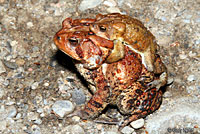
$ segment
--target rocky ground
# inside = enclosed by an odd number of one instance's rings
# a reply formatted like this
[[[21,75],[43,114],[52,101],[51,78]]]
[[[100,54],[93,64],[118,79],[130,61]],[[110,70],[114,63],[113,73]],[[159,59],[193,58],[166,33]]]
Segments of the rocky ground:
[[[200,133],[200,52],[200,0],[190,0],[147,0],[149,1],[141,0],[48,0],[0,0],[0,133],[5,134],[49,134],[53,133],[58,134],[117,134],[121,133],[128,134],[155,134],[184,133],[196,134]],[[92,121],[83,121],[77,116],[68,119],[66,116],[82,106],[91,96],[83,82],[82,82],[72,64],[71,60],[62,53],[58,51],[53,42],[53,36],[61,27],[61,23],[66,17],[79,18],[94,17],[99,13],[110,13],[112,12],[119,12],[136,18],[142,21],[155,36],[160,46],[159,54],[160,54],[169,71],[169,81],[174,80],[173,84],[168,86],[164,95],[163,102],[159,110],[148,116],[144,120],[140,120],[132,123],[132,126],[127,126],[119,132],[117,126],[113,125],[99,124]],[[119,113],[115,109],[107,110],[111,113]],[[134,129],[138,127],[143,127],[140,129]]]

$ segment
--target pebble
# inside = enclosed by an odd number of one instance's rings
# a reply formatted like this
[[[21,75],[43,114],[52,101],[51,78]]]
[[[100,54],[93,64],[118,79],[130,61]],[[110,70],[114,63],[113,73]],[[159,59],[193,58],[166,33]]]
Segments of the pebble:
[[[38,107],[37,112],[40,113],[44,112],[43,108],[39,108]]]
[[[42,120],[39,118],[35,120],[34,123],[39,125],[42,124]]]
[[[20,119],[22,116],[21,112],[20,114],[19,112],[16,116],[16,119]]]
[[[108,9],[107,7],[107,12],[112,13],[121,13],[120,9],[116,7],[109,7]]]
[[[20,66],[20,65],[24,65],[25,61],[26,60],[21,59],[17,59],[16,62],[16,64]]]
[[[112,131],[107,131],[106,134],[120,134],[118,132]]]
[[[3,104],[0,108],[0,121],[3,120],[5,120],[6,116],[7,118],[7,113],[5,109],[5,106]]]
[[[187,80],[191,82],[196,80],[196,77],[193,75],[189,75],[187,79]]]
[[[41,134],[41,130],[39,126],[35,125],[34,124],[31,128],[32,132],[32,134]]]
[[[34,26],[32,22],[27,22],[27,28],[30,28]]]
[[[49,85],[48,81],[47,83],[46,81],[44,84],[45,87],[48,87]]]
[[[53,104],[52,109],[56,115],[60,116],[62,118],[67,114],[71,113],[74,109],[74,105],[72,104],[73,103],[67,100],[60,100],[58,101],[57,101]]]
[[[38,119],[38,113],[31,112],[30,111],[27,115],[28,120],[30,121],[34,121]]]
[[[80,2],[79,10],[83,11],[88,9],[93,8],[99,5],[104,1],[102,0],[82,0],[81,4]]]
[[[7,124],[6,120],[0,120],[0,132],[5,131],[3,130],[7,129],[7,126],[6,128]]]
[[[125,0],[117,0],[118,6],[120,6],[121,7],[124,3]]]
[[[128,126],[126,126],[120,131],[124,134],[130,134],[134,132],[134,129]]]
[[[107,0],[102,3],[105,5],[111,7],[113,7],[117,5],[115,1],[113,0]]]
[[[167,84],[172,84],[174,82],[174,78],[172,77],[168,77]]]
[[[12,62],[4,60],[4,65],[9,68],[11,69],[15,69],[19,66],[14,62]]]
[[[181,54],[179,55],[180,59],[186,59],[187,57],[187,55],[183,54]]]
[[[71,133],[72,134],[85,134],[84,130],[81,126],[77,125],[70,125],[68,126],[67,127],[67,131]]]
[[[4,66],[4,65],[0,59],[0,74],[6,72],[6,70]]]
[[[85,134],[84,129],[80,126],[78,125],[74,125],[72,126],[73,130],[72,132],[75,134]]]
[[[163,95],[163,97],[168,98],[172,97],[172,93],[168,91],[166,91]]]
[[[39,85],[39,83],[38,82],[34,82],[31,86],[31,89],[35,90]]]
[[[73,115],[72,120],[76,122],[80,121],[80,117],[78,116],[74,116]]]
[[[86,97],[82,89],[79,89],[75,88],[72,93],[72,100],[78,105],[84,104],[86,100]]]
[[[142,118],[140,119],[139,119],[130,123],[130,124],[134,129],[138,129],[144,126],[144,119]]]
[[[17,112],[17,110],[15,106],[9,106],[6,110],[7,112],[7,116],[8,118],[12,118],[16,116]]]
[[[0,98],[2,98],[5,94],[5,92],[3,88],[0,88]]]

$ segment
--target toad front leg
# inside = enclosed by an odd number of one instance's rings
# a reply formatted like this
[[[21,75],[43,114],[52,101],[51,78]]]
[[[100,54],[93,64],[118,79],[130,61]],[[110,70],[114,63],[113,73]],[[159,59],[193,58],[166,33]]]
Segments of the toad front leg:
[[[166,85],[168,77],[167,70],[166,66],[165,66],[161,60],[160,56],[158,55],[156,55],[156,58],[154,64],[154,72],[152,72],[148,71],[144,66],[143,68],[141,76],[137,81],[142,82],[145,86],[146,84],[146,88],[145,92],[146,92],[151,89],[154,88],[158,89],[156,90],[158,91],[162,86]]]
[[[86,119],[93,118],[97,117],[105,108],[108,104],[108,98],[110,94],[110,87],[108,86],[103,74],[101,71],[95,71],[97,70],[93,71],[93,76],[92,76],[96,84],[96,86],[97,90],[89,101],[86,105],[84,109],[81,111],[81,115],[80,115],[82,119]]]
[[[159,87],[161,87],[167,84],[168,75],[167,73],[167,69],[163,62],[162,62],[160,57],[157,53],[156,55],[156,58],[154,64],[155,71],[154,69],[155,76],[158,76],[155,80],[147,84],[148,89],[146,91],[152,88],[156,87],[157,91],[161,88]]]

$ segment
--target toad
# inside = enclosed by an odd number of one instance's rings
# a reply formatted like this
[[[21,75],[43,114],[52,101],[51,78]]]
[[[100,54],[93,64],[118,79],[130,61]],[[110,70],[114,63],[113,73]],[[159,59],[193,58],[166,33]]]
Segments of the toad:
[[[124,56],[124,47],[127,46],[133,51],[141,55],[143,64],[147,69],[147,70],[156,74],[156,75],[160,75],[160,78],[148,84],[149,88],[156,87],[158,91],[162,85],[163,87],[167,82],[167,71],[165,66],[162,62],[158,54],[156,54],[157,49],[158,45],[156,42],[155,38],[147,28],[138,20],[130,17],[126,15],[122,15],[118,13],[111,13],[113,14],[102,15],[100,14],[96,16],[96,20],[95,22],[90,24],[90,30],[96,34],[97,35],[106,39],[111,40],[114,42],[114,48],[111,53],[107,59],[107,62],[111,63],[119,60],[123,58]]]
[[[83,119],[93,119],[100,115],[100,114],[109,104],[116,105],[121,113],[127,116],[122,122],[118,122],[118,126],[124,126],[132,121],[146,116],[154,111],[159,108],[162,98],[162,92],[155,89],[157,88],[152,88],[147,91],[145,91],[147,88],[146,84],[158,78],[152,73],[148,71],[142,63],[142,59],[141,55],[131,50],[128,46],[124,46],[124,56],[121,60],[111,63],[106,60],[112,52],[114,46],[113,41],[101,37],[96,35],[92,32],[87,29],[89,27],[86,25],[73,25],[70,21],[66,20],[68,26],[61,29],[54,37],[54,41],[57,47],[62,51],[75,60],[75,65],[80,73],[88,82],[89,87],[94,94],[87,104],[86,104],[84,109],[80,111],[78,115]],[[145,81],[136,81],[142,77],[146,77]]]

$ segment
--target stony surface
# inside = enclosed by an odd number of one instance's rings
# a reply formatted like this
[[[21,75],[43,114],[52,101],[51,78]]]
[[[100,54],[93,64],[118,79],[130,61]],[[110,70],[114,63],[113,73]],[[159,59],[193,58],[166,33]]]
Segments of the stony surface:
[[[70,101],[66,100],[61,100],[57,101],[53,104],[52,109],[55,114],[62,118],[67,114],[71,113],[72,111],[73,113],[74,107],[74,106]]]
[[[130,123],[130,124],[133,128],[138,129],[144,126],[144,119],[142,118],[140,119],[139,119]]]
[[[134,131],[134,129],[128,126],[125,126],[121,131],[121,133],[126,134],[132,134]]]
[[[52,107],[57,101],[64,100],[72,103],[76,110],[80,109],[83,105],[91,96],[82,78],[77,73],[69,57],[57,50],[52,40],[54,35],[61,27],[61,21],[67,17],[78,18],[94,17],[98,13],[103,13],[119,12],[136,18],[142,21],[155,36],[160,46],[159,54],[160,54],[169,71],[170,81],[175,80],[172,84],[166,88],[162,104],[159,110],[145,118],[144,127],[134,130],[131,127],[125,128],[127,134],[130,129],[132,133],[145,134],[143,133],[157,134],[168,133],[174,131],[178,132],[186,130],[192,133],[200,133],[200,118],[198,114],[200,107],[200,45],[200,10],[199,1],[175,0],[168,1],[162,0],[152,0],[146,1],[134,0],[93,0],[89,2],[89,0],[34,0],[18,1],[12,0],[8,1],[4,0],[0,0],[0,133],[5,134],[48,134],[52,133],[61,134],[71,134],[75,133],[88,134],[117,134],[121,133],[116,125],[99,124],[92,121],[83,121],[78,117],[67,118],[64,113],[61,118],[56,112],[52,111]]]

